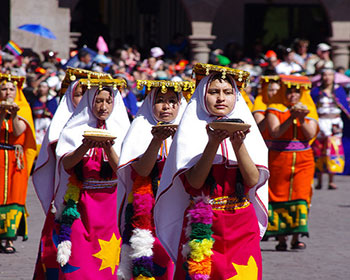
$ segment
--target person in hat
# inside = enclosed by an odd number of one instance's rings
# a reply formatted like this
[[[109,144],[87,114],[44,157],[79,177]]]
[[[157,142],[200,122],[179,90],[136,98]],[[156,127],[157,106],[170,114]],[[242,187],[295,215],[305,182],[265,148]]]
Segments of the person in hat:
[[[268,50],[265,55],[265,64],[264,62],[262,66],[263,68],[263,75],[267,76],[270,75],[276,75],[276,67],[280,62],[275,51],[271,50]]]
[[[58,166],[58,185],[54,195],[53,211],[56,215],[50,215],[51,219],[47,219],[43,230],[40,249],[33,279],[90,279],[116,279],[116,271],[118,267],[121,241],[119,232],[116,206],[117,202],[117,182],[116,171],[119,160],[121,145],[130,124],[122,98],[117,88],[123,81],[111,79],[86,79],[85,84],[88,88],[73,114],[64,127],[61,133],[57,144],[56,151]],[[93,138],[89,138],[82,136],[90,132]]]
[[[46,50],[42,52],[42,53],[44,57],[44,61],[42,62],[42,66],[44,69],[48,69],[49,68],[53,70],[53,72],[56,72],[57,70],[57,66],[58,62],[56,58],[58,52],[57,52],[50,50]]]
[[[153,72],[158,70],[159,68],[164,62],[162,59],[162,58],[164,55],[164,51],[159,47],[152,47],[150,51],[150,56],[149,58],[144,60],[142,64],[144,65],[142,66],[149,68],[152,72],[153,75]]]
[[[0,232],[0,252],[9,253],[15,253],[13,242],[18,236],[22,236],[25,241],[27,238],[27,215],[25,207],[27,189],[29,176],[34,160],[36,152],[35,135],[31,109],[24,96],[22,89],[25,77],[14,76],[5,74],[0,74],[0,123],[1,127],[0,134]]]
[[[311,83],[307,77],[303,76],[296,76],[280,75],[281,87],[280,91],[272,98],[266,112],[268,135],[266,142],[269,149],[269,169],[270,173],[269,184],[269,225],[266,234],[267,237],[276,236],[279,241],[275,249],[279,251],[287,251],[287,235],[292,235],[291,245],[291,249],[305,249],[307,245],[299,240],[300,235],[304,235],[308,236],[308,219],[309,207],[311,202],[312,186],[315,164],[312,150],[310,146],[318,131],[318,117],[315,106],[309,94],[309,90]]]
[[[252,115],[239,91],[249,79],[249,73],[240,70],[206,64],[195,64],[194,69],[198,85],[185,111],[173,140],[172,146],[163,170],[154,210],[156,233],[176,265],[175,279],[225,279],[242,277],[242,267],[249,269],[250,279],[262,279],[262,262],[259,242],[267,226],[267,181],[269,174],[267,167],[267,149]],[[211,122],[220,119],[238,119],[250,125],[250,131],[246,127],[235,132],[224,129],[211,129]]]
[[[334,182],[334,174],[344,172],[345,160],[349,160],[345,155],[350,153],[344,152],[344,146],[348,152],[349,150],[349,141],[350,109],[348,104],[346,90],[334,82],[335,72],[333,69],[322,69],[321,78],[322,84],[318,87],[313,88],[311,92],[312,99],[315,103],[320,118],[319,121],[320,131],[312,147],[314,151],[316,165],[317,181],[316,189],[322,189],[322,174],[327,173],[329,177],[328,188],[332,190],[336,189],[336,186]]]
[[[283,51],[283,61],[279,63],[276,67],[276,73],[279,74],[289,75],[297,72],[301,72],[303,69],[300,65],[295,62],[294,58],[295,52],[290,48],[285,48]]]
[[[276,95],[280,88],[279,79],[279,75],[273,76],[261,76],[259,81],[260,86],[259,91],[254,103],[252,111],[255,120],[264,139],[267,137],[266,121],[266,110],[271,99]]]
[[[162,175],[162,170],[171,146],[173,136],[187,104],[181,91],[191,91],[195,84],[189,82],[149,81],[138,81],[138,88],[146,87],[149,91],[145,100],[131,126],[124,140],[118,172],[119,183],[118,188],[118,211],[120,219],[120,228],[123,233],[123,243],[121,257],[121,261],[118,272],[118,279],[136,279],[142,275],[159,279],[173,279],[173,272],[174,264],[154,233],[153,211],[154,199],[156,195],[159,181]],[[165,125],[156,125],[163,122]],[[132,262],[131,267],[127,264]]]
[[[86,89],[86,86],[82,84],[84,80],[79,78],[93,77],[110,78],[108,74],[97,73],[86,70],[72,68],[68,67],[62,85],[60,94],[64,94],[60,102],[56,112],[44,137],[40,151],[37,159],[32,177],[33,184],[37,195],[46,216],[46,220],[53,220],[53,215],[52,210],[54,209],[53,205],[58,178],[57,161],[55,150],[59,136],[64,126],[72,115],[75,109],[81,100]]]
[[[316,56],[313,57],[308,60],[306,66],[307,73],[310,75],[318,74],[324,68],[334,68],[334,64],[330,56],[331,46],[325,43],[321,43],[317,45]]]

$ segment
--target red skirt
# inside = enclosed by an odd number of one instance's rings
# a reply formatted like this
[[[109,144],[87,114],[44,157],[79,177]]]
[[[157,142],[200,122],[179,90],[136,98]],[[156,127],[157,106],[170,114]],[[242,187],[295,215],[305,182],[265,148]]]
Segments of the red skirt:
[[[212,228],[213,232],[212,236],[215,240],[213,247],[212,263],[210,279],[229,279],[237,275],[238,279],[249,279],[251,280],[262,279],[262,261],[260,247],[260,242],[258,221],[256,216],[254,207],[251,203],[248,207],[233,211],[213,210],[213,223]],[[174,279],[186,279],[187,273],[183,267],[186,260],[181,253],[182,247],[187,241],[183,230],[179,248],[175,275]],[[184,219],[183,229],[187,224],[187,219]]]

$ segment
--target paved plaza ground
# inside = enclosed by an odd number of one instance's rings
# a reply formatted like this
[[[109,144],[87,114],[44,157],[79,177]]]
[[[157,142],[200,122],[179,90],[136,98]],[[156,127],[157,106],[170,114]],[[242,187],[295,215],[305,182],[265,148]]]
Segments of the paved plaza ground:
[[[336,182],[339,188],[337,191],[330,191],[325,186],[320,190],[315,190],[313,197],[309,223],[310,237],[301,239],[307,244],[307,249],[303,251],[299,251],[275,252],[276,241],[272,240],[261,243],[262,253],[263,258],[264,280],[323,280],[350,279],[350,200],[350,177],[344,176],[336,176]],[[27,280],[32,279],[33,272],[38,248],[38,244],[44,219],[43,213],[32,184],[30,180],[27,201],[27,207],[30,215],[28,219],[29,227],[29,241],[23,242],[19,239],[14,243],[18,253],[10,255],[0,254],[0,280]]]

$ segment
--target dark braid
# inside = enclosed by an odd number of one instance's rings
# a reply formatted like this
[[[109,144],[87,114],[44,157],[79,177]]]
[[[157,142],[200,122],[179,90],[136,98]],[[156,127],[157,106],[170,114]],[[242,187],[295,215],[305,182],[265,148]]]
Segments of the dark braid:
[[[83,160],[80,161],[75,165],[73,169],[74,169],[74,173],[75,173],[78,180],[82,182],[84,181],[83,170]]]
[[[243,201],[245,195],[244,194],[244,190],[243,177],[238,167],[237,170],[236,177],[235,194],[239,201]],[[211,168],[209,173],[205,181],[205,183],[210,189],[210,195],[212,195],[217,187],[217,184],[215,179],[213,175],[213,168]]]
[[[244,189],[243,178],[239,168],[237,168],[236,178],[236,182],[235,189],[236,196],[240,202],[243,201],[244,195]]]
[[[205,183],[208,187],[209,185],[210,191],[210,195],[213,195],[214,192],[217,187],[217,184],[215,179],[213,175],[213,169],[212,166],[207,177],[205,181]]]
[[[156,162],[149,176],[150,176],[151,180],[152,188],[154,196],[155,198],[157,193],[158,187],[159,175],[159,171],[157,162]]]
[[[104,179],[111,179],[113,176],[113,170],[110,165],[108,161],[104,161],[103,155],[101,161],[100,177]]]

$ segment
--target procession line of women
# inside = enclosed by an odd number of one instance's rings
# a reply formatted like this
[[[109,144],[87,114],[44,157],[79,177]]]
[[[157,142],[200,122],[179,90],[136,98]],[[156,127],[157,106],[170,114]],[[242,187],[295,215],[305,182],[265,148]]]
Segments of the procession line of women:
[[[119,90],[126,85],[124,79],[113,79],[108,75],[77,69],[68,69],[64,85],[65,92],[44,138],[33,176],[33,182],[46,216],[33,279],[262,279],[262,261],[259,240],[264,236],[276,236],[278,240],[276,250],[287,250],[287,236],[292,235],[290,248],[299,250],[307,247],[299,238],[308,234],[308,222],[315,165],[312,149],[319,131],[318,111],[325,124],[320,126],[322,132],[331,129],[326,124],[338,121],[341,114],[347,116],[349,111],[340,92],[333,93],[334,85],[325,83],[310,96],[310,80],[306,77],[280,75],[261,78],[261,89],[251,112],[244,97],[244,89],[249,81],[249,73],[241,70],[200,63],[193,68],[196,82],[138,81],[138,88],[146,87],[147,95],[131,125]],[[1,129],[0,140],[1,174],[0,235],[2,252],[15,252],[12,242],[18,235],[26,238],[25,197],[28,177],[36,153],[35,135],[29,107],[21,91],[24,78],[7,75],[0,75],[0,111]],[[238,122],[250,125],[250,129],[212,129],[217,122],[234,124]],[[83,137],[87,131],[97,132],[108,137]],[[325,103],[333,105],[331,112],[322,112]]]
[[[192,82],[140,81],[139,86],[145,85],[149,92],[130,128],[125,108],[117,88],[121,81],[108,79],[82,80],[71,83],[56,112],[62,111],[61,122],[53,122],[49,130],[55,130],[57,145],[52,147],[49,140],[43,152],[46,159],[49,150],[55,157],[50,165],[42,164],[34,173],[34,183],[47,216],[42,234],[34,279],[141,279],[210,279],[224,279],[245,273],[254,279],[262,279],[262,268],[259,241],[267,226],[267,149],[251,114],[240,92],[246,84],[249,76],[247,72],[228,68],[198,64],[194,70],[197,80],[197,88],[188,104],[185,98],[194,87]],[[238,118],[251,125],[251,129],[230,134],[223,130],[211,130],[208,125],[212,120]],[[83,138],[84,131],[93,128],[106,129],[116,135],[116,139],[100,142]],[[35,179],[37,171],[50,170],[51,178],[46,178],[48,188]],[[73,104],[74,91],[84,84],[88,86],[79,104]],[[240,267],[249,265],[247,272]]]

